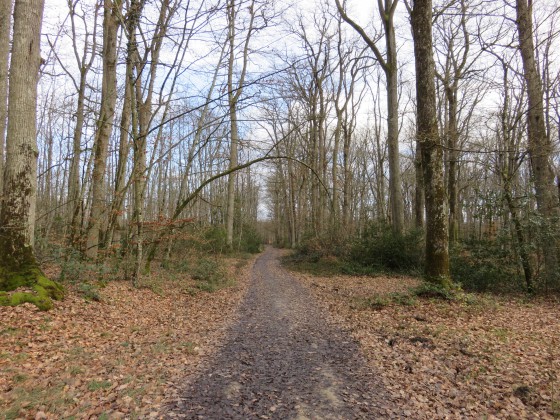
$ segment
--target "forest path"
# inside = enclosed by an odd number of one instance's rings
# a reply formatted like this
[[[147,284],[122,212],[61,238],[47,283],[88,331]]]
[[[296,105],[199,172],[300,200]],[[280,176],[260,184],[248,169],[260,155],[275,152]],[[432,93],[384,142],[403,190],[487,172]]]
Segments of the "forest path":
[[[222,347],[208,362],[195,378],[190,378],[182,397],[166,412],[166,418],[243,419],[367,419],[396,417],[393,410],[386,411],[383,407],[390,403],[380,381],[372,370],[367,368],[356,343],[347,333],[328,323],[326,313],[320,309],[314,298],[302,284],[279,265],[280,251],[269,246],[255,263],[248,292],[239,309],[239,317],[229,329]]]

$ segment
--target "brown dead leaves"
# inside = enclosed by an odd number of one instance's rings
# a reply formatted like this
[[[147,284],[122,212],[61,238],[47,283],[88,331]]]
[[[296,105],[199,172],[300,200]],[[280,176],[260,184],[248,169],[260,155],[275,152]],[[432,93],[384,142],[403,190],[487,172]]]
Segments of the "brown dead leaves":
[[[113,282],[100,291],[102,302],[88,302],[72,291],[64,301],[55,303],[54,309],[48,312],[41,312],[28,303],[14,308],[0,307],[0,411],[8,418],[95,418],[156,417],[168,398],[173,398],[183,377],[197,368],[202,356],[212,351],[226,324],[233,317],[234,309],[246,290],[249,265],[238,272],[236,285],[213,293],[188,294],[191,282],[185,274],[175,274],[165,280],[166,273],[154,273],[151,280],[157,281],[156,293],[147,289],[134,289],[124,282]],[[230,261],[230,273],[236,271],[233,267],[234,261]]]
[[[361,346],[372,366],[382,376],[387,387],[406,409],[409,416],[416,419],[451,418],[553,418],[560,415],[560,384],[558,376],[560,372],[560,304],[550,300],[538,300],[530,302],[512,298],[508,299],[480,295],[462,302],[419,299],[412,305],[389,305],[377,310],[367,309],[355,303],[373,295],[379,296],[402,291],[416,283],[414,279],[381,277],[376,278],[356,277],[321,278],[299,275],[330,312],[333,320],[350,330]]]

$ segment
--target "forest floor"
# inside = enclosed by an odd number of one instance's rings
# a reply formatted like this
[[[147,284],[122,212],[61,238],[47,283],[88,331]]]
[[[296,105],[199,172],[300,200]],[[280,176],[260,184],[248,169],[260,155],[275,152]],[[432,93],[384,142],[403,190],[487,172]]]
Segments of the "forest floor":
[[[539,419],[560,418],[560,302],[555,298],[502,297],[484,294],[468,294],[455,301],[430,298],[418,298],[406,292],[419,283],[413,278],[391,276],[367,277],[334,276],[321,277],[300,273],[296,274],[329,312],[331,322],[349,331],[358,342],[372,369],[377,371],[391,396],[404,410],[406,417],[417,419],[471,418],[476,419]]]
[[[144,280],[143,288],[135,289],[123,282],[111,282],[100,291],[101,302],[87,301],[71,288],[68,297],[49,312],[40,312],[28,303],[15,308],[0,307],[0,419],[44,419],[193,418],[340,418],[408,418],[419,419],[452,418],[560,418],[560,304],[554,299],[468,295],[453,301],[409,295],[407,291],[418,283],[417,279],[395,276],[363,277],[338,276],[322,277],[286,271],[279,264],[280,251],[269,248],[256,260],[228,260],[228,276],[237,281],[212,293],[197,291],[195,282],[186,274],[162,269]]]
[[[133,288],[128,282],[114,281],[99,289],[100,301],[86,301],[76,288],[69,287],[67,297],[48,312],[41,312],[29,303],[12,308],[0,306],[0,419],[73,419],[160,418],[162,409],[167,401],[177,399],[177,386],[186,375],[197,370],[202,360],[216,348],[221,339],[227,325],[233,321],[236,309],[246,291],[254,258],[226,260],[228,285],[211,293],[200,291],[188,274],[155,268],[150,276],[144,277],[140,288]]]

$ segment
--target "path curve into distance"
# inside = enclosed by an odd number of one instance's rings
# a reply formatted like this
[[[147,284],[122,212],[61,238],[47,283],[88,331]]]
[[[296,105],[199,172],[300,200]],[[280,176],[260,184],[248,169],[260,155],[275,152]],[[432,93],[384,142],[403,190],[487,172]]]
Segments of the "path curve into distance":
[[[375,372],[368,368],[355,342],[349,334],[328,323],[326,313],[320,308],[311,294],[300,282],[279,265],[280,251],[269,247],[255,262],[248,292],[240,306],[238,319],[227,332],[224,344],[195,377],[189,379],[179,401],[169,407],[166,418],[211,419],[375,419],[399,418],[390,400]]]

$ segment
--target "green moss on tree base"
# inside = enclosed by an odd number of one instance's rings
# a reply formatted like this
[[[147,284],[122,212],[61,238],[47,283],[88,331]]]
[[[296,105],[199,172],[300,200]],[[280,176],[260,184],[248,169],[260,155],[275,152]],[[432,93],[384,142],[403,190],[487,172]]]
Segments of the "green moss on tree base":
[[[439,275],[440,276],[431,276],[427,275],[426,274],[425,279],[428,283],[441,287],[445,289],[450,290],[454,289],[456,286],[452,280],[451,278],[452,277]]]
[[[17,272],[0,272],[0,302],[0,306],[16,306],[23,303],[31,303],[37,306],[41,310],[48,310],[52,308],[53,304],[52,300],[62,300],[64,297],[64,288],[58,283],[46,277],[38,267],[18,270]],[[28,291],[15,291],[19,288],[31,289]]]

